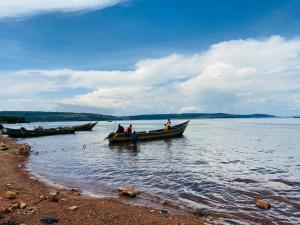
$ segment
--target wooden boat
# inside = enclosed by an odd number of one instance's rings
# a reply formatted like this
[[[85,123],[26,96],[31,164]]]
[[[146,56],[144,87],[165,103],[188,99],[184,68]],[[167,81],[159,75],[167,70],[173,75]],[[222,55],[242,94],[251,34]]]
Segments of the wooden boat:
[[[89,123],[75,126],[71,127],[76,131],[89,131],[93,129],[96,125],[98,122],[91,123],[91,122]]]
[[[54,128],[44,129],[40,128],[32,130],[28,130],[22,127],[23,128],[18,129],[6,128],[3,129],[3,134],[5,134],[11,137],[16,138],[25,138],[34,137],[45,136],[54,135],[67,134],[71,134],[75,133],[75,130],[70,128]]]
[[[182,136],[189,122],[189,120],[185,122],[184,123],[173,126],[170,128],[172,129],[167,132],[166,132],[162,129],[157,130],[153,130],[148,132],[145,131],[137,132],[138,138],[139,136],[139,141],[145,141],[161,139],[166,139],[178,137]],[[131,141],[131,137],[123,133],[121,134],[116,133],[112,132],[113,133],[110,133],[106,139],[108,139],[110,144],[116,143],[129,142]]]

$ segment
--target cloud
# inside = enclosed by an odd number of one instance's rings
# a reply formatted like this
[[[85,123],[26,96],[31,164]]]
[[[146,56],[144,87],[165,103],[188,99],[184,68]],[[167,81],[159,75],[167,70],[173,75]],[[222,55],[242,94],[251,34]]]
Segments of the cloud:
[[[52,70],[32,70],[4,71],[0,72],[1,83],[0,88],[0,100],[15,98],[40,99],[47,93],[46,101],[51,101],[52,110],[63,109],[74,111],[78,105],[78,110],[111,112],[117,114],[165,113],[182,112],[194,112],[198,111],[209,112],[248,113],[295,114],[300,114],[300,38],[288,39],[278,36],[273,36],[265,39],[255,39],[235,40],[223,42],[213,45],[205,51],[191,55],[184,55],[176,53],[161,58],[140,60],[129,70],[122,71],[118,70],[105,71],[60,69]],[[76,90],[82,88],[87,90],[77,94]],[[65,93],[75,92],[70,96]]]
[[[95,10],[100,9],[114,5],[125,1],[123,0],[62,0],[64,1],[58,0],[4,0],[0,2],[0,18],[15,18],[37,14],[51,12],[73,12],[87,10]]]

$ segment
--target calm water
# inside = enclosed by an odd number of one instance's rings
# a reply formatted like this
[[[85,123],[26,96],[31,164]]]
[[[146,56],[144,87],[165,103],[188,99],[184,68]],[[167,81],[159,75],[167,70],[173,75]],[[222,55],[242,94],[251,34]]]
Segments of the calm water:
[[[25,140],[40,154],[31,154],[28,167],[35,173],[48,179],[69,186],[76,186],[89,193],[107,196],[116,196],[115,189],[120,186],[134,186],[145,193],[178,202],[184,205],[209,209],[212,217],[216,216],[223,217],[224,212],[230,215],[231,220],[246,224],[260,223],[289,224],[300,224],[300,119],[207,119],[203,120],[192,120],[185,133],[184,137],[171,140],[148,142],[139,144],[137,151],[133,150],[131,146],[109,146],[103,139],[114,127],[115,123],[100,122],[93,132],[81,132],[74,135],[69,135],[45,137]],[[147,130],[160,128],[165,121],[134,121],[133,125],[135,130]],[[265,211],[259,209],[253,204],[253,200],[257,195],[271,202],[272,206],[271,210]],[[295,182],[293,187],[275,180],[282,179]],[[57,126],[61,123],[43,123],[44,126]],[[174,120],[173,124],[183,122]],[[244,220],[237,220],[242,216]]]

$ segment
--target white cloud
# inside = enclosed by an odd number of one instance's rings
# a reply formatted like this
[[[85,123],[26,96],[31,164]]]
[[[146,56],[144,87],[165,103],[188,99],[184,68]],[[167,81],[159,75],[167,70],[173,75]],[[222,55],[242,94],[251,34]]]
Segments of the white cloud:
[[[82,111],[85,105],[87,111],[97,111],[97,109],[118,114],[189,112],[201,111],[208,112],[251,113],[300,114],[299,98],[300,94],[300,39],[295,38],[288,40],[278,36],[258,40],[254,39],[236,40],[219,43],[200,53],[188,56],[175,53],[162,58],[141,60],[136,63],[131,70],[121,71],[117,70],[111,71],[86,71],[66,69],[48,70],[34,70],[4,71],[0,72],[1,81],[0,92],[2,99],[17,97],[30,99],[41,98],[41,94],[48,92],[63,92],[53,97],[48,93],[47,101],[51,98],[53,107],[73,110],[78,106]],[[64,93],[71,92],[79,88],[88,89],[83,93],[81,92],[64,98]]]
[[[114,5],[124,1],[125,0],[62,0],[5,0],[0,0],[0,18],[21,17],[36,14],[48,12],[73,12],[85,10],[93,10],[100,9]]]
[[[184,107],[179,110],[179,113],[194,113],[203,111],[198,107],[192,106],[186,106],[188,107]]]

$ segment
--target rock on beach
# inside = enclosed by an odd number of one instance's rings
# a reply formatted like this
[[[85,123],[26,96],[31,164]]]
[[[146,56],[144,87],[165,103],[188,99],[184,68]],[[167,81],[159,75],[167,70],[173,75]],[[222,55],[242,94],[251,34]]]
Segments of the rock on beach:
[[[17,196],[16,192],[12,191],[6,191],[5,195],[7,199],[16,199],[17,197]]]
[[[270,202],[269,204],[267,201],[266,201],[262,199],[257,197],[257,199],[256,197],[254,201],[256,205],[256,206],[262,209],[266,209],[267,210],[271,208]]]
[[[138,190],[134,189],[136,188],[130,187],[122,187],[118,188],[118,191],[120,195],[123,195],[131,197],[136,197],[138,194]]]

